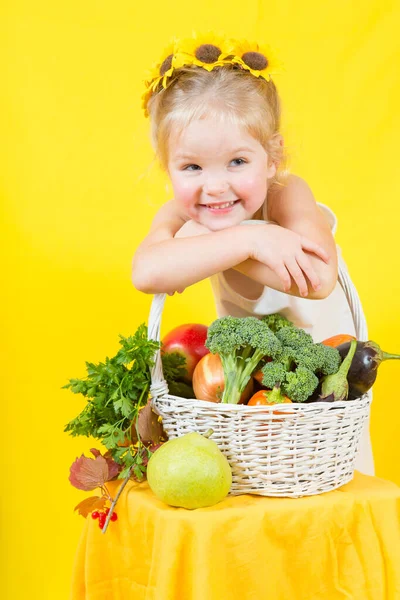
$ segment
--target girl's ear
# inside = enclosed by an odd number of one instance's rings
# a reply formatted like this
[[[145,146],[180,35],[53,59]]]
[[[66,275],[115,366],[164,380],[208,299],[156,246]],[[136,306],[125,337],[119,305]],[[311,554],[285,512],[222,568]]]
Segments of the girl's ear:
[[[273,161],[270,159],[267,160],[269,161],[267,175],[267,179],[272,179],[276,175],[278,164],[279,166],[279,162]]]
[[[275,170],[272,176],[268,175],[268,178],[274,176],[279,166],[283,156],[283,152],[284,142],[283,136],[279,133],[274,133],[268,141],[268,152],[269,166],[271,167],[273,166]]]

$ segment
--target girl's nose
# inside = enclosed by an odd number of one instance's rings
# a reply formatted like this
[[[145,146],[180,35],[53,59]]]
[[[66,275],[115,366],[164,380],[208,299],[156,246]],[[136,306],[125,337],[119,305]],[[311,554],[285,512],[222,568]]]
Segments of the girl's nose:
[[[203,189],[206,194],[212,196],[220,196],[226,192],[228,188],[228,183],[221,179],[209,179],[203,184]]]

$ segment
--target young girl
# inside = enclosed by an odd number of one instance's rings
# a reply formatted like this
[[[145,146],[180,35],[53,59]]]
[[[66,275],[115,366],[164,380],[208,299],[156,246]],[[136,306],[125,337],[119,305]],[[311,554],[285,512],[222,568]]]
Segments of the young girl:
[[[338,261],[344,264],[337,251],[333,236],[336,230],[336,218],[329,208],[317,203],[305,181],[282,170],[284,150],[280,126],[280,100],[271,76],[276,71],[277,63],[269,49],[255,44],[211,37],[204,39],[195,38],[173,43],[147,85],[143,106],[151,119],[153,146],[170,179],[175,196],[156,213],[149,233],[137,250],[133,262],[132,282],[138,290],[151,294],[181,292],[190,285],[210,277],[218,315],[257,316],[279,312],[311,334],[317,342],[339,333],[355,334],[352,316],[344,293],[338,282]],[[367,427],[356,467],[367,473],[373,474],[373,463]]]

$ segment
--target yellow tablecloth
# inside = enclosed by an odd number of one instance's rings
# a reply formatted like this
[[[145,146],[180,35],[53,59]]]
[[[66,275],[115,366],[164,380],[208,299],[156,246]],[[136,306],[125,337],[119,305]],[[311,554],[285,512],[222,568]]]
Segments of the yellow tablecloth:
[[[105,535],[101,533],[97,522],[88,517],[77,552],[72,585],[72,600],[371,600],[400,600],[400,488],[392,483],[378,478],[365,476],[356,472],[354,480],[338,490],[317,496],[294,499],[268,498],[246,495],[228,498],[214,507],[192,511],[168,507],[155,498],[147,484],[127,484],[117,507],[118,521],[111,524]]]

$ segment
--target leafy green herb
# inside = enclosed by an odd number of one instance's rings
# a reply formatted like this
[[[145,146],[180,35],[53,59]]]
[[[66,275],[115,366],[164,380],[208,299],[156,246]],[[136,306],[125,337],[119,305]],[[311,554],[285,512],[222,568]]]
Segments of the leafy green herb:
[[[109,451],[112,457],[122,468],[119,477],[124,478],[131,468],[136,479],[142,479],[145,472],[150,445],[159,443],[160,437],[153,426],[155,439],[142,441],[137,427],[139,412],[147,405],[151,380],[150,370],[154,363],[154,354],[160,347],[160,343],[147,338],[147,327],[143,322],[133,336],[125,337],[120,335],[119,343],[121,347],[115,356],[97,364],[86,362],[87,376],[83,379],[72,379],[63,387],[77,394],[81,394],[87,399],[87,403],[81,413],[67,424],[64,430],[74,436],[91,436],[98,439]],[[177,353],[162,355],[164,376],[169,385],[179,382],[186,373],[185,358]],[[146,411],[146,415],[151,419],[151,411]]]
[[[133,336],[127,338],[120,336],[120,349],[115,356],[97,364],[86,362],[87,375],[86,379],[72,379],[63,387],[69,389],[74,393],[79,393],[86,397],[88,401],[86,406],[81,413],[66,426],[65,430],[74,436],[79,435],[91,436],[101,439],[105,446],[109,449],[116,447],[118,443],[123,442],[133,420],[141,406],[146,405],[150,382],[150,369],[155,351],[159,348],[159,343],[152,340],[147,340],[147,325],[141,324]]]
[[[162,354],[162,361],[164,377],[168,383],[182,381],[186,374],[186,360],[184,356],[177,352]]]

